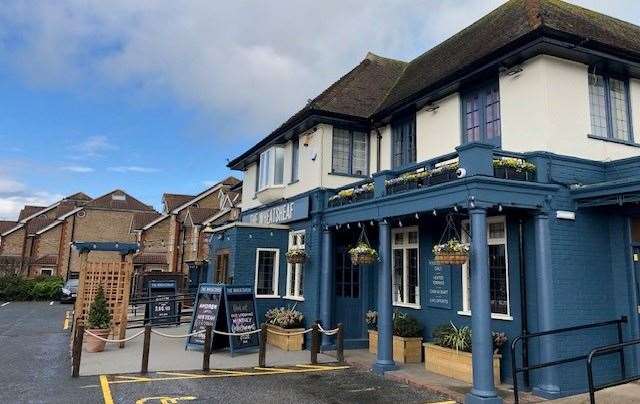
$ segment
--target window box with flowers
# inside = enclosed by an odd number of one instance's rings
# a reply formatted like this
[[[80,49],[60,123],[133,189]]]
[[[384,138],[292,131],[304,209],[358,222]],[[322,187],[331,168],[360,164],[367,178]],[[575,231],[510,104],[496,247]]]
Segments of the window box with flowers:
[[[267,334],[267,343],[286,351],[300,351],[303,347],[304,337],[303,330],[304,317],[301,312],[291,308],[280,307],[271,309],[266,312],[265,317],[268,331]]]
[[[508,179],[522,181],[534,181],[535,179],[536,166],[534,164],[530,163],[525,160],[517,158],[504,157],[499,159],[493,160],[494,174],[496,178]]]
[[[459,163],[456,162],[443,165],[430,171],[429,181],[429,185],[435,185],[452,181],[457,179],[457,171],[459,168]]]
[[[421,344],[422,346],[422,329],[416,319],[396,310],[393,315],[393,360],[400,363],[420,363],[422,359]],[[368,311],[366,317],[369,339],[369,352],[377,354],[378,339],[377,322],[377,311]]]
[[[472,357],[471,330],[468,326],[462,327],[457,327],[452,323],[436,327],[433,333],[433,338],[431,342],[424,344],[425,370],[466,382],[472,383],[473,377]],[[508,338],[504,333],[492,331],[494,353],[493,358],[493,366],[494,380],[500,381],[500,362],[502,357],[501,351]]]
[[[419,188],[428,185],[430,173],[427,169],[422,171],[412,171],[402,174],[395,178],[385,181],[385,188],[389,194],[403,192]]]
[[[335,195],[329,198],[328,203],[328,207],[333,207],[342,206],[360,201],[369,199],[373,198],[374,190],[374,186],[372,182],[369,182],[357,187],[353,188],[344,189],[340,191]]]

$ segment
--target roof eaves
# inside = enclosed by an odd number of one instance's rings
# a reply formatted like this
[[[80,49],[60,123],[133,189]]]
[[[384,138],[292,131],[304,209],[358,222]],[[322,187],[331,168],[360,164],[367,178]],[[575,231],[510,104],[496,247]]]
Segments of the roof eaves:
[[[156,219],[152,221],[146,225],[142,227],[141,231],[147,230],[171,216],[170,214],[163,214]]]

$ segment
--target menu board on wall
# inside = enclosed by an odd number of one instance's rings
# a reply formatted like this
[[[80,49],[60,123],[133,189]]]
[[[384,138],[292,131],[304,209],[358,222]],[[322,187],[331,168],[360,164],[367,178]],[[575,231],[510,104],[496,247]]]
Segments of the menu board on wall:
[[[205,326],[212,326],[215,330],[218,323],[218,316],[220,311],[220,307],[223,302],[224,287],[220,285],[206,284],[203,283],[199,286],[193,313],[189,334],[199,331],[205,330]],[[202,348],[204,344],[205,335],[202,333],[188,337],[186,344],[188,348]]]
[[[231,286],[229,285],[225,287],[225,302],[227,321],[227,329],[234,333],[242,333],[256,330],[258,328],[254,292],[252,286]],[[255,347],[259,346],[259,336],[257,332],[253,334],[238,336],[231,336],[229,340],[230,347],[232,355],[235,351]]]
[[[451,265],[430,265],[428,271],[427,288],[427,305],[431,307],[447,309],[451,309]]]

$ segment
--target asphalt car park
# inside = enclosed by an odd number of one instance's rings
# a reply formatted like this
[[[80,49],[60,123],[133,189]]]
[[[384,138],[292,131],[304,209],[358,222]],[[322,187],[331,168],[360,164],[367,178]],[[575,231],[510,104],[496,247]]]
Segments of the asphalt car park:
[[[205,373],[197,371],[153,372],[144,375],[134,374],[101,375],[72,378],[69,352],[68,305],[48,302],[29,303],[13,302],[0,308],[0,356],[3,360],[3,370],[0,374],[0,402],[13,403],[177,403],[185,402],[202,403],[222,402],[231,403],[381,403],[397,402],[410,403],[446,402],[446,398],[433,393],[381,378],[369,372],[338,364],[309,365],[305,364],[278,367],[213,370]]]

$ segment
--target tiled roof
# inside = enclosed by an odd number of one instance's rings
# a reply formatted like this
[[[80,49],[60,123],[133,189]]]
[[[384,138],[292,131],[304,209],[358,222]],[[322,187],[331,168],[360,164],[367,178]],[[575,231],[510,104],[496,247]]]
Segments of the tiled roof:
[[[132,221],[131,230],[141,230],[145,226],[161,216],[161,214],[157,212],[141,212],[134,214]]]
[[[40,265],[57,265],[58,260],[58,256],[57,255],[49,254],[51,255],[46,255],[38,258],[34,260],[33,264]]]
[[[575,37],[576,45],[598,49],[600,44],[636,53],[636,58],[640,52],[640,27],[560,0],[511,0],[425,53],[412,60],[380,108],[382,110],[409,98],[413,95],[446,80],[451,76],[483,60],[502,48],[528,35],[543,35],[553,36],[562,33]]]
[[[56,221],[56,218],[39,217],[35,217],[26,223],[27,234],[31,235],[46,227]]]
[[[165,204],[167,211],[170,211],[182,205],[195,198],[195,195],[174,194],[166,193],[163,196],[163,200]]]
[[[155,211],[152,207],[141,202],[125,192],[121,190],[115,190],[89,202],[84,207],[90,208],[111,209],[126,210],[149,211]]]
[[[45,209],[47,207],[30,205],[25,205],[21,211],[20,210],[18,221],[20,221],[36,213]]]
[[[219,209],[202,208],[188,207],[188,211],[193,222],[193,224],[202,224],[206,220],[218,213]]]
[[[78,192],[78,193],[73,194],[64,198],[64,199],[68,200],[83,201],[88,201],[92,200],[92,198],[86,194],[82,192]]]
[[[167,264],[167,259],[165,254],[140,253],[133,257],[133,264]]]
[[[12,229],[20,223],[13,221],[0,220],[0,234]]]

